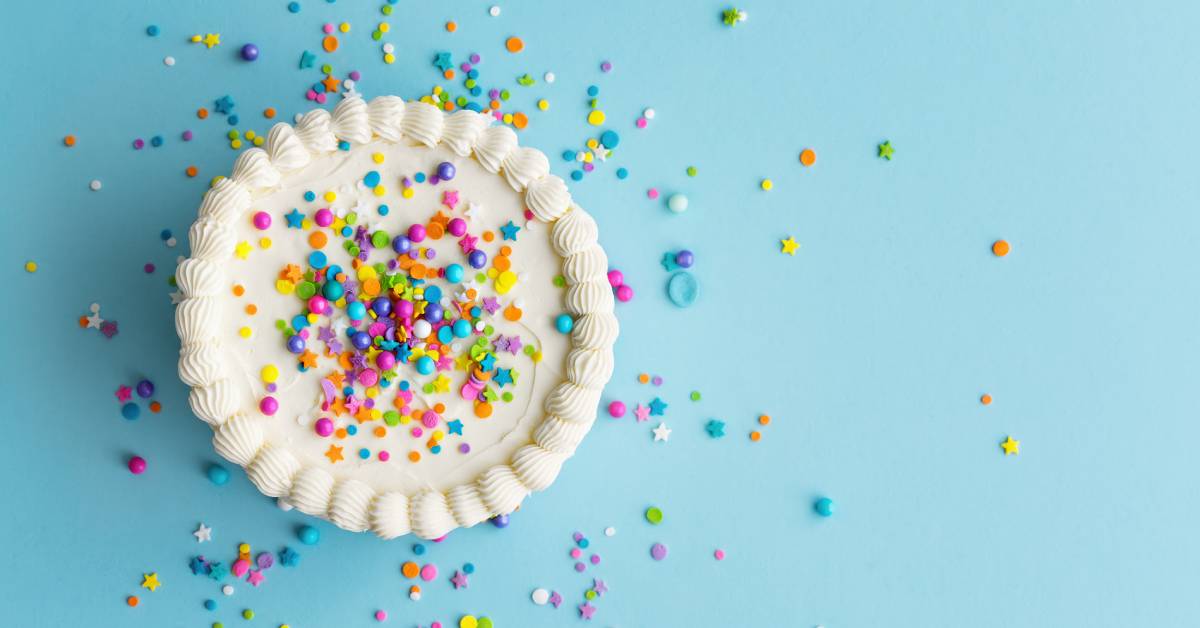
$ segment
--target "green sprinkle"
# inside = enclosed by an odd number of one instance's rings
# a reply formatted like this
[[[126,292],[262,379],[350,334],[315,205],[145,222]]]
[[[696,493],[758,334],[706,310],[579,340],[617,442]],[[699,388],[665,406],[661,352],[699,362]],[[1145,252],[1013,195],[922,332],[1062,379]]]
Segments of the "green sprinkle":
[[[701,393],[698,391],[692,391],[690,394],[690,399],[695,402],[697,402],[701,400]]]
[[[697,173],[697,168],[694,166],[689,166],[686,170],[687,175],[690,177],[695,177]]]
[[[648,522],[654,525],[659,525],[663,520],[663,512],[657,507],[651,506],[645,512],[645,517]]]
[[[561,288],[565,286],[566,282],[565,277],[561,275],[556,275],[552,280],[554,286]]]

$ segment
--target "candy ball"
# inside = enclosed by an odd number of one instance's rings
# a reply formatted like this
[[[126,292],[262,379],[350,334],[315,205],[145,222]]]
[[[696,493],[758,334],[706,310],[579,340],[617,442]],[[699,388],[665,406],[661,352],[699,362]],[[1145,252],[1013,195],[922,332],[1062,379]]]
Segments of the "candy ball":
[[[379,379],[378,372],[373,369],[368,368],[361,371],[358,376],[358,380],[363,386],[370,387],[375,385]]]
[[[668,208],[675,213],[681,213],[687,210],[689,203],[688,199],[685,195],[676,193],[670,196],[668,200]]]
[[[510,521],[510,516],[507,514],[502,514],[491,518],[490,520],[493,525],[497,528],[505,528],[509,525]]]
[[[247,43],[241,48],[240,53],[243,60],[248,61],[255,61],[259,56],[260,50],[255,44]]]
[[[351,338],[352,343],[355,348],[361,350],[365,350],[371,346],[372,339],[368,333],[360,331],[354,334]]]
[[[487,254],[483,251],[475,248],[468,256],[468,261],[471,267],[475,269],[481,269],[487,264]]]
[[[684,249],[678,252],[675,257],[675,263],[682,268],[689,268],[693,266],[694,262],[694,254],[689,250]]]
[[[398,254],[406,254],[411,248],[411,242],[407,236],[403,235],[397,235],[392,242],[392,249]]]
[[[428,303],[423,314],[423,318],[430,323],[434,324],[442,321],[444,314],[443,307],[437,303]]]
[[[471,334],[471,325],[466,319],[457,319],[453,325],[453,333],[456,338],[465,338]]]
[[[305,339],[297,334],[289,337],[287,341],[287,347],[289,352],[295,354],[303,353],[306,347]]]
[[[366,316],[366,305],[360,301],[355,301],[347,304],[347,315],[354,321],[362,321]]]
[[[418,338],[427,338],[432,332],[432,328],[431,323],[423,319],[420,319],[413,323],[413,335]]]
[[[381,610],[377,610],[374,615],[375,621],[381,622],[385,621],[388,617],[387,611]]]
[[[626,414],[627,408],[626,404],[618,400],[614,400],[608,406],[608,411],[611,417],[615,419],[617,418],[621,418]]]
[[[279,408],[279,404],[278,400],[271,396],[265,396],[260,402],[259,406],[260,410],[264,415],[271,416],[277,412]]]
[[[467,222],[461,218],[452,218],[447,225],[447,230],[453,237],[460,237],[466,234],[467,230]]]
[[[144,473],[147,467],[147,463],[145,459],[139,456],[132,456],[128,462],[128,470],[135,475]]]
[[[309,299],[307,304],[310,312],[318,315],[325,314],[328,310],[328,301],[320,295],[314,295]]]
[[[272,217],[266,212],[261,211],[254,214],[253,219],[253,223],[256,229],[261,230],[266,230],[272,225]]]
[[[414,243],[421,243],[426,237],[426,230],[424,226],[420,224],[415,224],[410,226],[407,233],[409,239]]]
[[[300,542],[306,545],[316,545],[320,540],[320,532],[314,526],[304,525],[297,529],[297,535]]]
[[[333,434],[335,428],[332,420],[328,418],[321,418],[316,421],[314,425],[314,429],[317,434],[322,437],[327,437]]]
[[[564,313],[555,318],[555,327],[560,333],[567,334],[573,329],[574,322],[570,315]]]
[[[630,285],[622,285],[617,288],[615,294],[619,302],[626,302],[631,301],[635,293]]]
[[[607,276],[608,281],[613,288],[616,288],[624,284],[623,272],[614,269],[608,271]]]
[[[448,181],[453,179],[456,174],[456,168],[451,162],[441,162],[437,167],[437,175],[440,180]]]
[[[448,282],[453,283],[459,283],[463,280],[465,273],[464,268],[458,264],[451,264],[445,268],[445,277]]]
[[[378,368],[384,371],[390,370],[395,366],[396,362],[395,354],[388,351],[383,351],[376,356],[376,364]]]
[[[146,379],[142,379],[136,386],[136,390],[139,397],[144,398],[148,398],[152,396],[155,390],[154,384],[150,381]]]
[[[334,217],[332,211],[327,208],[323,208],[316,211],[314,216],[314,220],[317,225],[323,227],[328,227],[333,223]]]
[[[230,472],[224,467],[218,464],[211,464],[207,470],[207,478],[214,484],[220,486],[228,483],[230,476]]]
[[[371,306],[372,311],[378,316],[385,317],[391,313],[392,307],[390,300],[385,297],[378,297],[372,301]]]
[[[815,501],[814,508],[819,515],[823,517],[830,517],[836,511],[836,504],[831,498],[823,497]]]
[[[414,306],[412,302],[407,300],[402,300],[396,303],[395,308],[396,315],[401,318],[411,318],[414,312]]]
[[[344,287],[339,281],[327,281],[322,288],[322,293],[324,297],[332,301],[336,301],[344,295]]]
[[[433,373],[436,367],[435,362],[429,356],[423,356],[417,360],[417,369],[420,374],[425,375],[429,375]]]

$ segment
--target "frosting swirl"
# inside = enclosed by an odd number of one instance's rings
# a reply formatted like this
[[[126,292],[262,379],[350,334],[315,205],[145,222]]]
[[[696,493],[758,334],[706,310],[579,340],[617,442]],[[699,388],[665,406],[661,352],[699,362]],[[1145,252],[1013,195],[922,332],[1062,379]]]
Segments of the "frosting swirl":
[[[402,492],[389,492],[376,497],[370,506],[369,513],[370,527],[378,536],[386,540],[405,535],[412,531],[408,497]]]
[[[261,425],[257,419],[240,413],[233,416],[215,430],[213,444],[217,453],[227,460],[244,467],[253,460],[264,443],[264,436]]]
[[[214,382],[208,386],[192,388],[189,394],[189,404],[194,414],[212,426],[220,425],[232,416],[236,408],[236,400],[234,396],[232,383],[227,379],[223,379]]]
[[[371,140],[371,130],[367,105],[359,95],[352,95],[344,98],[336,105],[332,115],[331,129],[336,137],[354,144],[362,144]]]
[[[449,492],[447,496],[449,507],[456,521],[463,527],[470,527],[488,519],[490,514],[476,486],[472,484],[457,486]]]
[[[330,129],[330,113],[323,109],[313,109],[302,116],[295,128],[297,135],[310,153],[318,154],[331,152],[337,148],[337,139]]]
[[[518,192],[524,192],[531,181],[544,177],[549,173],[549,163],[547,157],[539,150],[527,147],[520,147],[511,152],[502,162],[502,171],[506,180],[513,189]]]
[[[490,118],[486,115],[464,109],[462,109],[446,117],[444,131],[442,137],[442,144],[459,156],[466,157],[470,155],[473,147],[483,131],[490,123]]]
[[[566,258],[596,244],[598,240],[598,227],[594,219],[586,212],[573,207],[554,224],[552,232],[552,245],[560,257]]]
[[[357,480],[345,480],[335,487],[328,511],[331,521],[340,528],[354,532],[360,532],[369,528],[369,508],[375,493],[371,487]]]
[[[199,210],[200,219],[210,220],[224,226],[231,225],[245,210],[250,204],[250,194],[245,188],[230,178],[222,178],[213,185],[205,194]]]
[[[409,515],[411,519],[413,531],[419,536],[430,539],[442,537],[455,528],[457,524],[449,509],[446,496],[440,492],[432,490],[426,490],[420,492],[411,499]]]
[[[300,464],[293,454],[284,449],[267,444],[261,449],[256,457],[246,468],[247,475],[253,484],[264,494],[271,497],[283,497],[288,494],[293,478],[300,469]]]
[[[266,142],[266,151],[273,166],[280,171],[288,171],[298,169],[310,163],[311,157],[304,145],[291,126],[285,123],[277,123],[269,130]]]
[[[551,223],[559,219],[571,205],[571,196],[564,181],[555,175],[548,175],[529,182],[526,192],[526,204],[533,213],[537,219],[547,223]]]
[[[516,147],[518,142],[515,132],[510,128],[503,126],[492,126],[484,129],[474,147],[474,153],[479,163],[489,172],[493,174],[499,172],[504,160],[511,154]]]
[[[406,107],[405,114],[402,125],[403,131],[406,136],[426,146],[431,147],[435,146],[441,138],[444,122],[444,117],[440,110],[430,104],[417,101],[409,103]]]
[[[370,128],[374,134],[387,141],[398,142],[402,136],[402,124],[406,106],[403,99],[395,96],[381,96],[371,100],[368,106],[368,113]]]
[[[286,500],[302,512],[312,515],[322,515],[327,513],[332,493],[334,479],[329,473],[317,467],[305,467],[297,473]]]
[[[254,190],[273,187],[279,183],[281,176],[279,171],[273,167],[266,152],[259,148],[250,148],[242,153],[236,160],[231,178],[248,190]]]

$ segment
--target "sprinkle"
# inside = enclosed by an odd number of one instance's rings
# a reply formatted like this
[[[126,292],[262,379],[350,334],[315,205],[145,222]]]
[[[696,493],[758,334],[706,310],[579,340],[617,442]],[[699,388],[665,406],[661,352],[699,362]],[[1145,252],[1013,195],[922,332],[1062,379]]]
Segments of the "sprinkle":
[[[66,135],[63,139],[63,144],[68,147],[73,147],[76,143],[76,137],[73,135]]]
[[[657,507],[652,506],[646,509],[644,516],[648,522],[654,525],[659,525],[663,520],[663,512]]]
[[[501,7],[494,5],[489,9],[489,14],[493,17],[498,17],[501,12]]]
[[[89,184],[89,188],[93,191],[99,191],[102,187],[102,182],[97,179],[93,179]]]
[[[138,606],[139,602],[139,598],[136,596],[128,596],[126,602],[128,606],[133,607]]]
[[[176,59],[172,56],[166,56],[163,60],[163,65],[170,67],[174,66],[176,63]]]
[[[505,46],[509,53],[520,53],[524,48],[524,43],[520,37],[512,36],[505,41]]]
[[[666,426],[665,422],[660,422],[659,426],[652,430],[654,437],[654,442],[660,442],[658,441],[668,442],[672,430]]]
[[[1008,436],[1005,441],[1000,444],[1006,456],[1011,455],[1018,455],[1019,451],[1020,441],[1014,439],[1010,436]]]
[[[816,155],[812,149],[807,148],[802,150],[799,156],[800,163],[806,167],[810,167],[815,163]]]
[[[1010,244],[1005,240],[1001,239],[994,242],[992,246],[992,252],[997,257],[1004,257],[1008,255],[1011,249]]]
[[[984,393],[980,398],[980,403],[983,405],[990,405],[993,400],[992,395]]]
[[[726,554],[724,550],[719,548],[714,551],[714,558],[719,561],[724,560]]]
[[[836,509],[836,505],[834,501],[827,497],[821,497],[814,503],[814,508],[819,515],[823,517],[828,517],[832,516]]]
[[[890,143],[890,141],[885,141],[878,145],[878,157],[891,161],[895,151],[894,147]]]
[[[657,561],[661,561],[667,557],[668,551],[667,546],[661,543],[655,543],[651,546],[650,553],[652,558]]]
[[[788,238],[781,240],[781,252],[789,255],[794,256],[800,245],[796,241],[791,235]]]
[[[555,74],[552,72],[546,72],[543,77],[543,80],[547,83],[552,84],[555,82],[556,78]]]
[[[761,180],[760,185],[761,189],[765,191],[770,191],[773,187],[773,183],[771,179],[767,178]]]
[[[38,264],[34,261],[30,260],[32,261],[28,261],[24,264],[24,268],[27,273],[35,273],[38,268]]]

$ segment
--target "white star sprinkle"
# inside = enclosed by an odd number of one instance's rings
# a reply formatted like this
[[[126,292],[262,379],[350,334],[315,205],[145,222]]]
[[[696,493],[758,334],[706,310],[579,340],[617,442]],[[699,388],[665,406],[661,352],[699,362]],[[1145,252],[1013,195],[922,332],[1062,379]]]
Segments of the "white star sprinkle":
[[[475,202],[468,202],[467,207],[463,214],[469,219],[482,219],[483,206]]]
[[[171,305],[177,305],[183,301],[184,299],[182,292],[178,290],[170,293],[169,294]]]
[[[206,526],[202,523],[200,523],[198,529],[192,534],[197,538],[197,542],[202,543],[211,540],[212,529]]]
[[[671,431],[665,424],[660,422],[659,426],[653,430],[655,442],[661,441],[668,442]]]

